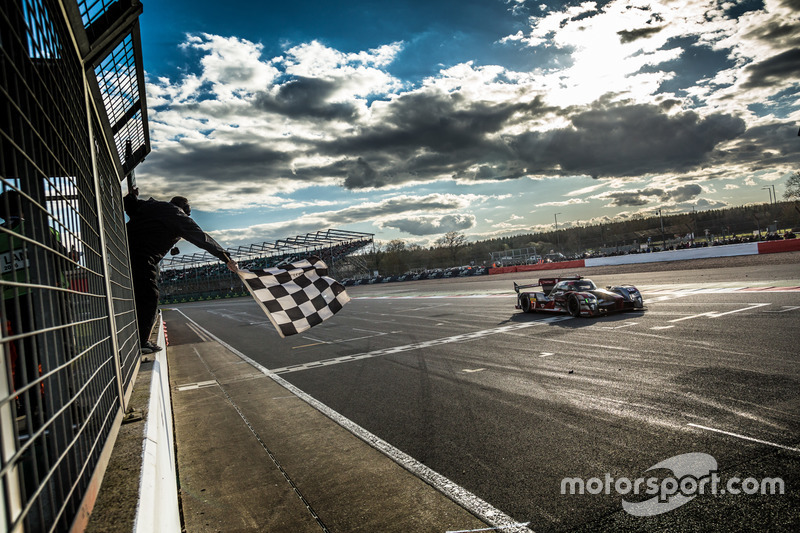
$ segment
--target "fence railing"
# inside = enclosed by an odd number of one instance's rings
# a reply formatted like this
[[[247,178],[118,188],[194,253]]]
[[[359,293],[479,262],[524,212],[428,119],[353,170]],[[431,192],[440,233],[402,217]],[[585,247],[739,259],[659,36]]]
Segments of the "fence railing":
[[[0,353],[0,531],[66,531],[85,519],[93,502],[92,487],[105,468],[138,368],[140,358],[120,183],[149,150],[138,25],[141,6],[137,0],[4,0],[0,9],[0,258],[2,269]]]

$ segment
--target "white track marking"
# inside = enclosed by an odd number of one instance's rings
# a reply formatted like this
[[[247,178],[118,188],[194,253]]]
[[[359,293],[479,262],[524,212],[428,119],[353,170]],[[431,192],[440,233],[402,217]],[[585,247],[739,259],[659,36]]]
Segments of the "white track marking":
[[[703,313],[680,318],[678,319],[671,320],[668,322],[679,322],[705,316],[711,316],[715,313],[713,312],[707,312]]]
[[[486,531],[499,531],[515,527],[523,527],[528,526],[531,522],[525,522],[523,523],[519,523],[507,526],[488,528],[473,529],[469,530],[448,531],[445,533],[474,533]]]
[[[211,340],[203,331],[197,328],[197,327],[190,323],[191,324],[187,324],[188,326],[203,342],[207,342]]]
[[[738,438],[745,440],[762,444],[786,450],[800,453],[800,448],[791,447],[767,441],[762,440],[731,432],[692,423],[689,423],[688,426],[718,433]]]
[[[210,381],[206,381],[193,383],[180,386],[176,387],[178,391],[196,390],[196,389],[208,387],[217,385],[217,383],[214,379]]]
[[[627,322],[625,323],[620,325],[614,326],[602,326],[596,325],[594,329],[613,330],[620,329],[633,326],[639,324],[635,322]]]
[[[218,343],[242,359],[344,428],[394,461],[398,464],[466,509],[485,522],[498,528],[504,528],[515,533],[531,533],[530,529],[515,521],[509,516],[453,482],[378,437],[327,406],[220,339],[203,328],[181,310],[176,310],[189,321],[204,331]]]
[[[731,311],[724,312],[712,311],[707,312],[671,320],[668,322],[672,323],[701,317],[706,316],[710,318],[718,318],[718,317],[749,310],[771,305],[771,303],[757,303],[755,304],[751,304],[747,307],[742,308]]]
[[[711,318],[717,318],[721,316],[727,315],[740,312],[765,306],[771,305],[771,303],[759,303],[755,304],[752,304],[748,307],[731,311],[720,313],[715,313]]]
[[[282,374],[345,363],[426,348],[452,343],[468,341],[500,333],[506,333],[535,326],[572,319],[572,316],[556,316],[540,320],[517,324],[506,325],[495,328],[483,330],[415,343],[391,347],[358,354],[351,355],[271,369],[274,374]]]

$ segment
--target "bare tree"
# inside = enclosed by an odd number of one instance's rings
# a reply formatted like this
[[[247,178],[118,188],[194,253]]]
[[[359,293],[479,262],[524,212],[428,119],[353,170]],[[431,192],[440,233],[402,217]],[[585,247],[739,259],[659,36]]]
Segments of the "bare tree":
[[[783,195],[784,199],[789,200],[796,199],[800,198],[800,171],[795,171],[788,179],[786,183],[786,189]]]
[[[385,246],[384,268],[391,274],[402,274],[406,269],[406,253],[407,247],[405,241],[398,239],[394,239]]]
[[[458,252],[467,245],[467,237],[462,233],[452,231],[447,233],[435,241],[435,245],[439,248],[447,250],[452,261],[452,266],[456,266],[458,263]]]

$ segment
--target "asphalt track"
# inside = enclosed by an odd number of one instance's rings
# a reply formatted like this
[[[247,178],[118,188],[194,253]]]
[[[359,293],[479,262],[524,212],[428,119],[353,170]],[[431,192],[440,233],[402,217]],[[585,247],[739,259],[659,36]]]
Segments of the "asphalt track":
[[[791,262],[741,267],[617,274],[584,272],[600,286],[625,282],[637,285],[644,294],[647,310],[595,319],[523,313],[514,309],[513,281],[526,282],[536,278],[528,273],[463,279],[396,283],[347,288],[353,300],[336,317],[296,337],[281,340],[252,300],[238,299],[174,306],[206,330],[367,431],[534,531],[593,530],[800,530],[800,320],[800,265]],[[661,461],[689,452],[713,456],[723,491],[727,480],[781,478],[785,490],[783,495],[737,494],[700,495],[680,507],[655,516],[637,517],[623,511],[622,501],[643,501],[651,496],[617,493],[614,480],[671,476],[665,469],[646,471]],[[564,478],[612,480],[610,494],[561,494]]]

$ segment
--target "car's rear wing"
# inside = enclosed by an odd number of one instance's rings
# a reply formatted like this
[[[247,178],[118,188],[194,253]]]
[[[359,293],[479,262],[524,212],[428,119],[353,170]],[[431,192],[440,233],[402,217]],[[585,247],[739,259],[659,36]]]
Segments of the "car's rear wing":
[[[520,293],[520,289],[524,289],[538,287],[539,285],[538,283],[532,284],[528,284],[520,285],[515,282],[514,283],[514,289],[516,293]]]

